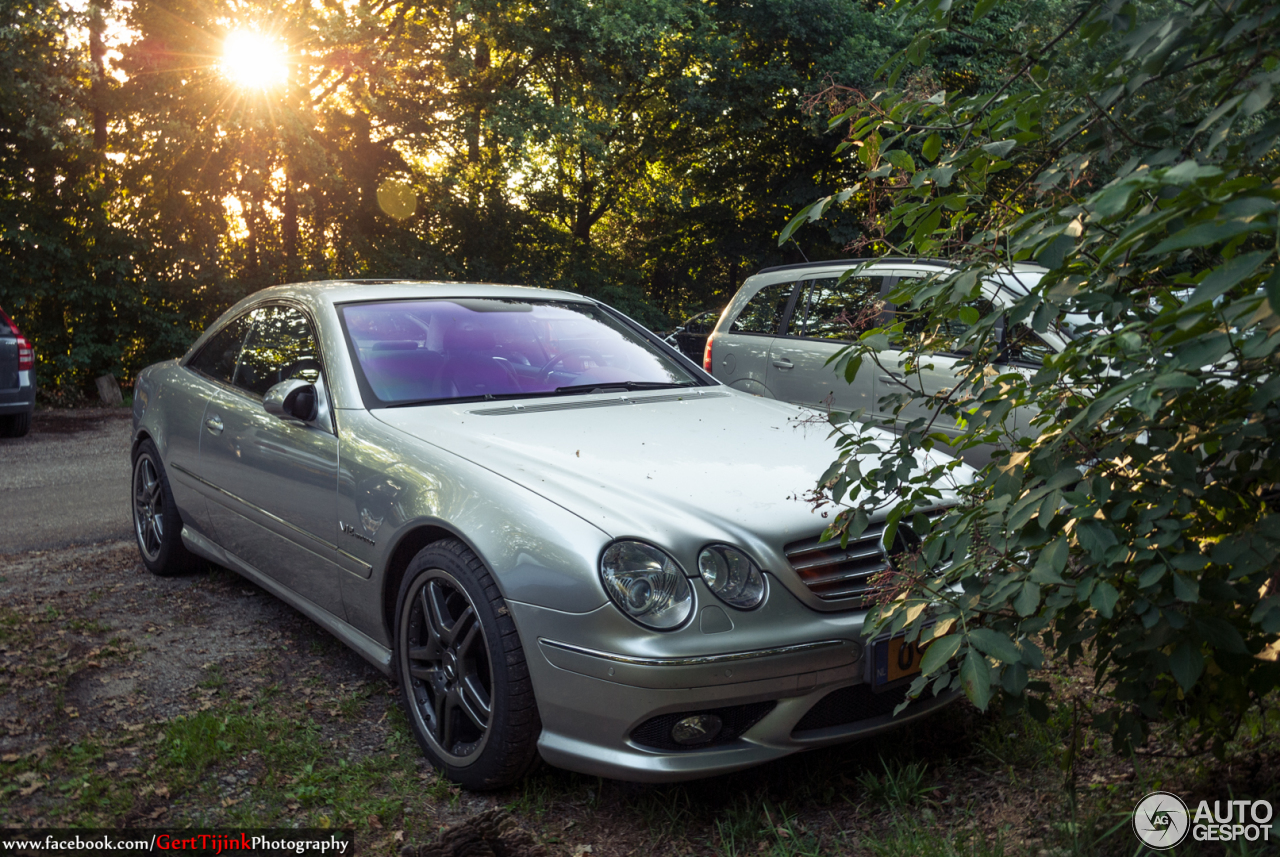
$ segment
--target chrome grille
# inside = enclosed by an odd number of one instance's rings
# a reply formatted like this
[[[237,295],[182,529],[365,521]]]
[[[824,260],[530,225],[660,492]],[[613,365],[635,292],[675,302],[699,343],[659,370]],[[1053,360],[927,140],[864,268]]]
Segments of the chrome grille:
[[[871,524],[858,539],[850,539],[846,547],[842,548],[839,539],[823,542],[820,536],[788,544],[784,549],[790,563],[800,578],[811,591],[824,601],[850,601],[846,606],[850,609],[860,608],[870,587],[870,578],[888,567],[887,559],[880,542],[884,527],[883,522]]]
[[[882,521],[873,523],[856,539],[851,539],[843,549],[839,539],[824,541],[819,536],[785,545],[784,550],[792,567],[811,592],[824,601],[837,602],[844,609],[860,609],[866,606],[866,599],[871,589],[870,579],[890,566],[881,542],[885,525]],[[900,523],[894,542],[894,553],[918,551],[919,540],[911,530],[908,519]],[[947,512],[947,507],[925,512],[929,520],[935,520]]]

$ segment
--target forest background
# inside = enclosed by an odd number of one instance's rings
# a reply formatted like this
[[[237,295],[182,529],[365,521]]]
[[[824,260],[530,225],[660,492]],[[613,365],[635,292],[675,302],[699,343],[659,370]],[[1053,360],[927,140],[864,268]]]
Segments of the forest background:
[[[604,299],[656,329],[725,304],[745,277],[764,265],[843,256],[866,247],[867,202],[850,204],[779,249],[776,236],[794,213],[830,188],[855,181],[865,165],[835,153],[845,132],[827,125],[831,115],[875,89],[877,69],[912,41],[911,29],[881,3],[858,0],[469,0],[12,0],[0,5],[0,302],[36,345],[42,397],[52,403],[76,401],[103,372],[127,381],[146,364],[181,353],[207,323],[238,298],[268,285],[298,280],[399,277],[517,283],[566,289]],[[1007,56],[986,57],[970,33],[934,39],[921,70],[898,87],[943,84],[950,92],[978,91],[1001,72]],[[1017,42],[1059,22],[1068,4],[1052,1],[1006,6],[981,21],[986,35]],[[244,32],[282,56],[282,73],[272,80],[227,58],[226,46]]]

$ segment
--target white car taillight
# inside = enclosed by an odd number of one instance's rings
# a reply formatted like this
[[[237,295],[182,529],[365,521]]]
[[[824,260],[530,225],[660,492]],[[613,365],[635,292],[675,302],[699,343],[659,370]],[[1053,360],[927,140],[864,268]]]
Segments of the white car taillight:
[[[30,342],[22,335],[17,335],[18,361],[18,371],[32,370],[34,366],[34,350]]]

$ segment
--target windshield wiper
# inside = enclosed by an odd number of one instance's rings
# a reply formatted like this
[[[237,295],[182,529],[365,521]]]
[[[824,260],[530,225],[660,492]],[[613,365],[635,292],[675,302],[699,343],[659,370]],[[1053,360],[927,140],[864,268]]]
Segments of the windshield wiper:
[[[390,403],[383,407],[390,408],[412,407],[435,404],[454,404],[545,397],[560,395],[587,394],[596,392],[633,391],[695,387],[699,385],[692,383],[626,381],[622,382],[586,384],[560,387],[553,390],[530,392],[516,392],[413,400]]]
[[[555,394],[587,394],[596,392],[631,391],[679,388],[698,386],[692,383],[625,381],[621,382],[598,383],[563,386],[555,389]]]
[[[521,392],[511,392],[513,393],[487,394],[453,397],[434,398],[396,402],[385,405],[386,408],[393,408],[412,407],[433,404],[454,404],[526,398],[532,394]]]

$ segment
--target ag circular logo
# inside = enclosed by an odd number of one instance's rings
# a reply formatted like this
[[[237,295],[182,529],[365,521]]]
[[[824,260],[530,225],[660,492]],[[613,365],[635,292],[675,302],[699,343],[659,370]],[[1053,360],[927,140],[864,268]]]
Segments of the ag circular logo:
[[[1132,822],[1135,833],[1146,846],[1156,850],[1163,850],[1179,845],[1187,835],[1190,825],[1189,811],[1181,799],[1169,792],[1157,791],[1144,796],[1135,807]]]

